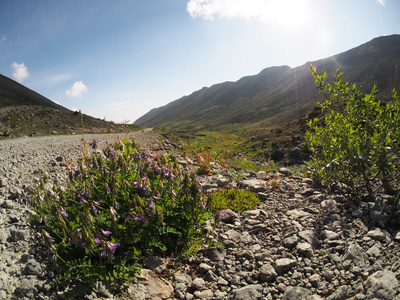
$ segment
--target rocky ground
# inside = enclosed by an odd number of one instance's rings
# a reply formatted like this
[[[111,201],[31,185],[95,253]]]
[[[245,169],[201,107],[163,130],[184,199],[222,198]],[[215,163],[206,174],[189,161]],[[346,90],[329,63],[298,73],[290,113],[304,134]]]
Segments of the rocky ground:
[[[340,186],[331,191],[297,175],[291,174],[290,170],[280,168],[277,179],[273,171],[266,177],[264,172],[257,173],[238,169],[235,177],[219,166],[214,164],[215,175],[199,177],[202,187],[208,191],[229,186],[251,189],[260,196],[261,202],[255,209],[240,214],[230,210],[225,210],[215,230],[210,232],[210,238],[222,246],[205,247],[187,261],[151,257],[147,258],[146,266],[134,282],[128,282],[122,286],[118,295],[113,295],[100,283],[84,299],[303,299],[400,299],[400,235],[398,231],[398,217],[394,212],[398,201],[395,197],[380,195],[375,197],[351,196],[346,186]],[[54,179],[62,179],[61,173],[65,168],[65,158],[74,159],[79,156],[82,143],[81,136],[59,136],[55,137],[29,138],[0,141],[0,299],[64,299],[66,293],[55,293],[49,288],[53,276],[40,236],[26,221],[33,212],[18,199],[25,187],[38,180],[43,173]],[[139,144],[148,149],[168,149],[172,146],[160,136],[153,132],[138,132],[133,134]],[[86,140],[99,139],[101,148],[105,141],[115,139],[115,135],[87,135]],[[182,168],[191,169],[197,162],[175,155]]]

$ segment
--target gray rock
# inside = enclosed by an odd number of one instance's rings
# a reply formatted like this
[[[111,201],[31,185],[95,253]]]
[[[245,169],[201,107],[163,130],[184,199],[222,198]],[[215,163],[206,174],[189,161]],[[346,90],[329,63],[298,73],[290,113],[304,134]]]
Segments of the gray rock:
[[[278,274],[282,274],[289,270],[291,268],[295,266],[296,266],[297,262],[293,259],[284,258],[276,260],[274,266],[275,270]]]
[[[321,240],[335,240],[339,239],[339,235],[336,233],[332,231],[328,230],[325,230],[321,232],[320,236]]]
[[[300,209],[294,209],[289,211],[288,212],[287,210],[286,215],[295,219],[303,217],[309,217],[311,214]]]
[[[209,282],[213,282],[218,280],[218,276],[215,274],[210,270],[205,274],[205,275],[204,279]]]
[[[282,300],[307,300],[309,296],[313,295],[311,294],[313,293],[309,290],[305,288],[301,287],[294,287],[287,289],[287,290],[284,294]]]
[[[299,239],[297,235],[292,235],[294,236],[290,236],[283,239],[282,244],[285,247],[289,249],[293,249],[298,243]]]
[[[220,217],[220,221],[225,222],[223,223],[233,224],[235,220],[239,218],[237,214],[233,211],[229,209],[223,209],[225,210],[221,210],[222,216]]]
[[[195,289],[196,290],[201,291],[207,289],[206,286],[206,285],[205,281],[201,278],[195,278],[192,282],[191,287]]]
[[[185,273],[175,272],[173,275],[173,280],[178,283],[183,283],[187,285],[190,285],[192,283],[192,279],[189,275]]]
[[[211,247],[213,248],[208,248],[199,250],[198,253],[204,254],[202,255],[207,258],[214,262],[223,261],[226,255],[226,249],[225,249],[221,247]]]
[[[146,299],[162,299],[169,298],[173,294],[174,290],[173,286],[165,280],[157,276],[153,271],[146,269],[142,269],[140,274],[135,278],[135,282],[131,283],[128,288],[128,295],[133,299],[145,299],[141,297],[144,295]]]
[[[313,250],[311,244],[310,244],[306,242],[302,242],[298,244],[297,245],[297,250],[301,256],[311,258],[313,255]]]
[[[103,284],[102,282],[97,282],[96,286],[94,290],[94,291],[98,296],[107,298],[108,299],[112,299],[114,298],[112,293],[109,292]]]
[[[206,290],[199,291],[195,291],[194,293],[194,296],[198,299],[212,299],[214,295],[213,291],[209,289]]]
[[[284,168],[279,168],[278,172],[284,175],[285,176],[290,176],[292,175],[292,171],[290,169]]]
[[[41,266],[39,262],[38,262],[34,259],[30,259],[26,264],[25,269],[25,273],[29,275],[40,275],[42,272]]]
[[[314,274],[309,277],[309,281],[314,288],[317,288],[321,280],[320,275],[318,274]]]
[[[7,186],[7,178],[3,177],[0,177],[0,188],[3,187]]]
[[[310,178],[304,178],[303,177],[302,182],[307,184],[308,185],[312,185],[314,183],[312,179]]]
[[[379,228],[375,228],[377,229],[372,230],[367,233],[367,237],[369,237],[375,240],[382,241],[384,241],[386,237],[386,234]]]
[[[13,199],[12,200],[16,199],[20,196],[22,195],[22,191],[18,187],[12,186],[9,189],[8,194],[9,192],[9,199]]]
[[[362,266],[368,263],[368,256],[364,251],[364,249],[360,246],[357,244],[355,243],[350,245],[349,246],[343,260],[349,260],[357,263],[361,265]]]
[[[277,275],[277,274],[274,267],[270,264],[269,263],[261,266],[259,276],[260,276],[260,280],[264,282],[269,281],[273,281],[276,279]]]
[[[321,209],[325,211],[326,212],[340,212],[340,210],[336,201],[331,199],[327,199],[329,200],[325,200],[320,203]]]
[[[209,265],[205,263],[201,263],[199,266],[198,272],[199,271],[201,273],[205,273],[212,269],[213,268]]]
[[[11,229],[10,234],[10,240],[13,242],[17,242],[22,240],[25,241],[29,241],[30,237],[30,235],[29,231],[25,230],[15,229]]]
[[[248,285],[244,287],[237,289],[233,290],[231,295],[229,299],[234,300],[257,300],[260,298],[263,288],[260,284],[254,285],[255,284],[251,285]]]
[[[373,246],[366,252],[368,254],[366,255],[372,256],[377,258],[381,256],[381,252],[379,248],[375,245]]]
[[[350,290],[348,286],[344,285],[345,286],[340,286],[335,292],[326,298],[326,300],[343,300],[348,299],[348,291]]]
[[[156,256],[150,256],[146,259],[145,264],[146,268],[155,271],[160,272],[166,269],[166,265],[164,259],[160,257]]]
[[[186,284],[181,282],[177,282],[175,286],[175,291],[184,292],[186,291],[187,287],[187,285]]]
[[[303,230],[305,231],[300,231],[298,234],[299,237],[303,239],[308,243],[314,248],[318,247],[319,243],[320,245],[320,241],[317,237],[314,231],[310,230]]]
[[[221,236],[226,236],[226,239],[228,239],[234,242],[238,242],[240,240],[241,234],[235,230],[231,229],[227,231]]]
[[[368,278],[365,283],[365,287],[367,291],[366,295],[368,299],[393,299],[399,287],[399,283],[396,276],[393,272],[386,270],[376,272],[370,276]]]
[[[218,277],[217,284],[221,286],[228,286],[229,284],[229,282],[223,278],[222,277]]]

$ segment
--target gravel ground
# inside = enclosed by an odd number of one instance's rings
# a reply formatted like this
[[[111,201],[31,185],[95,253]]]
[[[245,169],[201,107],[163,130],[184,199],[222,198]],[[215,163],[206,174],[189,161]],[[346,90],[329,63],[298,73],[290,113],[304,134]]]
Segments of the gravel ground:
[[[56,136],[29,137],[5,140],[0,140],[0,177],[8,183],[2,184],[7,187],[23,188],[28,185],[37,180],[43,172],[47,172],[54,173],[55,177],[60,176],[58,171],[62,171],[62,164],[59,163],[60,157],[65,157],[69,160],[75,161],[81,156],[83,147],[83,139],[82,135],[60,135]],[[156,149],[158,146],[158,142],[162,140],[162,136],[155,132],[149,130],[137,132],[114,134],[85,134],[84,138],[88,143],[94,140],[99,140],[98,148],[102,149],[106,146],[107,142],[113,143],[119,138],[131,138],[132,136],[142,149]],[[4,188],[0,194],[6,192]]]
[[[222,212],[220,223],[210,236],[211,240],[225,247],[212,246],[202,249],[186,262],[149,256],[144,269],[134,282],[129,282],[121,286],[122,295],[114,296],[100,284],[82,299],[173,299],[290,300],[393,299],[400,300],[400,218],[396,206],[397,198],[377,193],[376,197],[362,200],[350,194],[346,186],[340,186],[334,191],[315,184],[311,179],[294,175],[285,168],[279,169],[277,185],[266,184],[264,171],[257,173],[243,170],[243,179],[235,182],[226,171],[215,163],[215,175],[198,177],[203,189],[209,191],[225,187],[247,188],[258,194],[262,202],[254,209],[240,214],[228,209]],[[36,138],[28,138],[0,141],[0,299],[64,299],[66,292],[55,293],[50,289],[54,275],[48,265],[52,262],[50,254],[42,244],[40,235],[27,221],[34,212],[17,200],[25,187],[38,181],[43,173],[53,180],[62,179],[65,168],[65,158],[73,161],[79,158],[83,144],[82,136],[52,136]],[[155,131],[129,133],[144,150],[166,149],[172,146]],[[94,135],[85,134],[86,141],[99,140],[98,148],[103,149],[107,142],[114,142],[118,137],[125,138],[126,134]],[[177,161],[188,170],[196,163],[174,154]],[[272,181],[276,173],[271,172],[268,178]]]

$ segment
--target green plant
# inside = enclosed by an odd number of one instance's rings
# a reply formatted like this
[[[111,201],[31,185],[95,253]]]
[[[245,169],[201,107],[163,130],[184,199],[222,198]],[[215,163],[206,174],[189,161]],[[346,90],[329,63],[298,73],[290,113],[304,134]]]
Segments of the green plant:
[[[257,195],[251,191],[235,189],[227,189],[212,193],[210,196],[208,208],[209,209],[217,214],[224,209],[231,209],[240,212],[247,210],[253,209],[259,201],[259,199]]]
[[[314,154],[309,166],[314,179],[330,184],[339,181],[346,182],[356,186],[364,186],[372,193],[372,184],[375,180],[379,180],[386,193],[394,194],[394,186],[399,175],[400,127],[400,102],[397,92],[393,90],[392,101],[386,104],[376,100],[376,87],[368,94],[364,94],[359,91],[355,84],[350,88],[348,83],[343,84],[341,80],[342,74],[337,71],[336,80],[331,84],[324,83],[327,77],[326,72],[317,76],[315,67],[311,66],[312,76],[320,92],[324,94],[327,100],[320,105],[325,116],[323,120],[315,119],[309,122],[309,129],[306,134],[306,139]]]
[[[51,190],[45,190],[45,179],[32,191],[27,196],[36,214],[32,221],[42,228],[43,237],[50,247],[54,250],[61,273],[60,277],[56,282],[61,289],[69,284],[93,284],[98,280],[118,281],[132,278],[139,269],[142,258],[149,252],[180,255],[189,246],[204,241],[203,224],[212,215],[206,210],[207,197],[200,187],[194,174],[182,173],[176,163],[172,162],[169,155],[153,156],[139,150],[134,141],[125,140],[104,149],[102,155],[95,152],[89,157],[86,142],[83,156],[76,167],[69,165],[68,180],[64,187],[56,184]],[[91,144],[92,148],[99,142],[95,139]]]

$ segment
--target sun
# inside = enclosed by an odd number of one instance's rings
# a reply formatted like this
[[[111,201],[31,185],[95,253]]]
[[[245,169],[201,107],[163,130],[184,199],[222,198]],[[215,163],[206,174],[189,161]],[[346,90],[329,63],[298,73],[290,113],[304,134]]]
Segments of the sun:
[[[266,12],[266,19],[270,21],[275,22],[278,26],[289,29],[293,30],[297,30],[303,27],[308,24],[311,19],[312,15],[312,6],[309,1],[305,0],[281,0],[279,1],[267,1],[268,5],[268,12]]]

